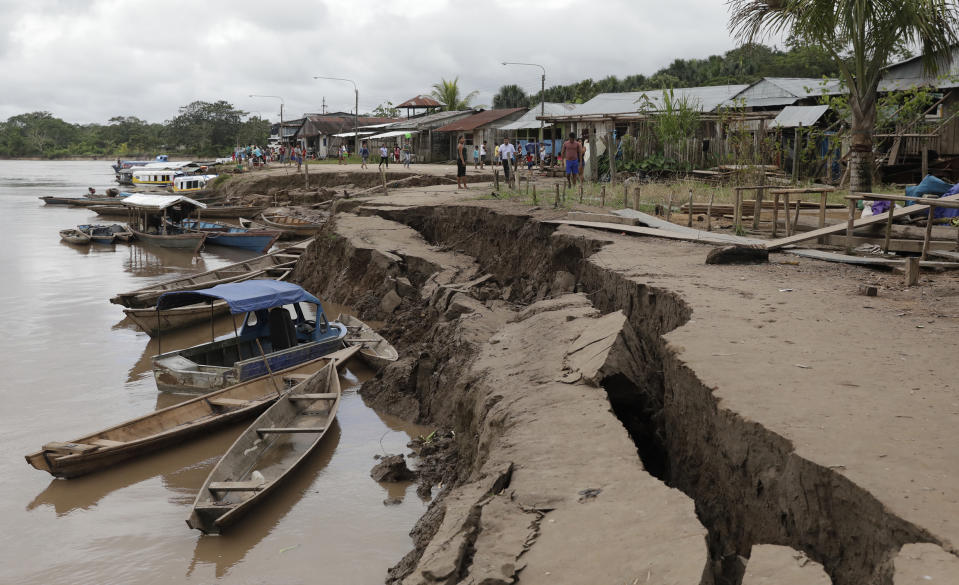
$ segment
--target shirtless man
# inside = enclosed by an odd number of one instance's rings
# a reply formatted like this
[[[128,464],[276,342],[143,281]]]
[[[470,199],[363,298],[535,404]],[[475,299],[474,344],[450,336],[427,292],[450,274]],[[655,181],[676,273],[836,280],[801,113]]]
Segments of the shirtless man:
[[[581,158],[583,153],[583,146],[577,141],[575,132],[571,132],[567,141],[563,143],[561,150],[561,155],[565,162],[565,172],[568,186],[571,187],[576,184],[579,175]]]

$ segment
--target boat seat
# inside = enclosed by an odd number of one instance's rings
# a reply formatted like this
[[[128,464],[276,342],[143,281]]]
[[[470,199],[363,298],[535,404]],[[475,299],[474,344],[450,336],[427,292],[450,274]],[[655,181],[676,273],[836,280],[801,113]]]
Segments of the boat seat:
[[[94,445],[79,443],[57,442],[50,442],[42,446],[43,451],[79,453],[83,453],[95,450],[99,448],[98,446]]]
[[[111,447],[120,446],[126,444],[125,442],[106,439],[96,439],[90,442],[93,444],[102,447]]]
[[[281,307],[277,307],[270,310],[268,316],[268,321],[270,333],[270,340],[272,347],[272,351],[279,351],[293,347],[297,344],[295,330],[289,312],[285,309]]]
[[[325,400],[335,400],[339,395],[335,393],[317,393],[313,394],[291,394],[289,397],[290,400],[302,400],[306,401]]]
[[[251,481],[238,481],[216,482],[211,482],[208,486],[208,490],[225,492],[230,491],[259,491],[268,484],[263,480],[253,480]]]
[[[264,427],[256,429],[257,434],[265,434],[274,433],[278,434],[285,433],[295,434],[302,433],[321,433],[325,431],[325,427]]]
[[[281,378],[285,381],[295,383],[300,383],[308,379],[313,376],[310,374],[286,374]]]
[[[225,398],[208,398],[207,402],[214,406],[223,407],[235,407],[246,406],[251,402],[249,400],[245,400]]]

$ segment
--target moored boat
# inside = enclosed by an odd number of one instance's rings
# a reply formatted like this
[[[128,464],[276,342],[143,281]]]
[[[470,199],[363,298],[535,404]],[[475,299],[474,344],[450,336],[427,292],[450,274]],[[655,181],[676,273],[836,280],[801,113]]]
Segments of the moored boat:
[[[212,304],[218,299],[228,302],[232,315],[245,314],[241,325],[233,337],[156,355],[152,359],[154,376],[159,390],[180,393],[205,393],[269,373],[279,374],[299,364],[343,348],[347,329],[341,323],[327,321],[319,300],[296,284],[267,280],[249,280],[218,285],[207,289],[164,293],[158,299],[156,309],[161,310],[205,302]],[[305,304],[315,307],[315,315],[312,319],[304,309]],[[162,331],[156,336],[162,344]]]
[[[162,449],[226,424],[254,416],[272,404],[291,384],[319,371],[334,359],[346,361],[357,348],[348,348],[300,365],[297,369],[286,374],[286,380],[279,376],[264,376],[171,406],[70,441],[46,443],[39,451],[24,456],[31,466],[61,478],[71,478],[98,471],[128,460],[153,454]]]
[[[333,360],[321,370],[285,393],[255,420],[237,439],[212,470],[197,494],[187,525],[206,533],[220,533],[275,489],[318,446],[335,419],[342,395],[337,369],[339,360]]]
[[[275,230],[252,229],[227,225],[220,223],[190,218],[185,218],[180,223],[181,228],[191,231],[203,232],[207,234],[206,244],[241,248],[263,253],[270,249],[281,234]]]
[[[172,186],[173,193],[194,193],[205,189],[208,183],[219,177],[215,174],[198,174],[196,175],[188,175],[178,176],[173,179]]]
[[[110,244],[117,240],[124,241],[129,241],[132,237],[132,233],[127,226],[119,224],[106,225],[98,224],[84,224],[77,226],[77,229],[90,236],[92,241],[96,243]]]
[[[205,209],[206,205],[181,195],[134,194],[123,200],[123,205],[134,213],[130,226],[135,238],[148,244],[161,247],[191,249],[196,253],[202,247],[207,234],[202,232],[189,232],[177,227],[178,222],[187,217],[197,209]]]
[[[349,314],[340,314],[336,320],[346,326],[348,331],[346,338],[347,344],[360,347],[360,357],[372,368],[377,372],[398,359],[398,352],[388,341],[364,322]]]
[[[91,237],[78,229],[72,228],[68,229],[60,230],[59,235],[62,240],[68,243],[76,245],[86,245],[91,243]]]
[[[301,218],[283,215],[260,215],[256,221],[268,228],[282,231],[286,236],[303,237],[313,235],[324,228],[324,224],[311,222]]]
[[[235,219],[240,217],[256,215],[267,208],[263,206],[243,206],[210,205],[198,213],[198,217],[210,219]]]

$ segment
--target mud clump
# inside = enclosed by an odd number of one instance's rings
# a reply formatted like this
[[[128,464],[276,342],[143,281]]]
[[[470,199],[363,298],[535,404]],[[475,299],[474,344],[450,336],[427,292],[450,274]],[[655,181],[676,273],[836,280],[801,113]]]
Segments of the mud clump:
[[[415,478],[414,472],[407,467],[405,456],[401,454],[384,456],[371,470],[371,477],[378,482],[397,482],[410,481]]]

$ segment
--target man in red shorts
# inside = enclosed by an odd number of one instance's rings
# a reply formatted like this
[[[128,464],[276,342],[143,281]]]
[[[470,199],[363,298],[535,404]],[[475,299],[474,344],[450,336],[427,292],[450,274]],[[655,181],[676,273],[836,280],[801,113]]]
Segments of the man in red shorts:
[[[563,143],[561,150],[561,155],[565,162],[565,174],[567,179],[567,183],[570,187],[576,183],[579,175],[583,148],[581,144],[577,141],[575,132],[571,132],[567,141]]]

